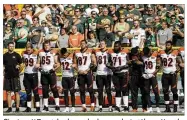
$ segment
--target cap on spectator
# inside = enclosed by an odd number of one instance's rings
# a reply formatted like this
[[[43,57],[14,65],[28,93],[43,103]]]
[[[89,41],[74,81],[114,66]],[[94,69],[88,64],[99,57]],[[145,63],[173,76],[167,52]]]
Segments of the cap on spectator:
[[[180,18],[184,18],[184,15],[183,14],[179,14],[178,17]]]
[[[125,18],[125,15],[119,15],[121,16],[118,18],[123,19]]]

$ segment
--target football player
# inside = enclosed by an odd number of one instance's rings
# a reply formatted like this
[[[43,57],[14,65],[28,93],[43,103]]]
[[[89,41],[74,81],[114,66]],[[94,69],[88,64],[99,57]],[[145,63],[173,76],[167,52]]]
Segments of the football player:
[[[116,102],[116,109],[119,113],[120,112],[121,96],[122,93],[124,105],[124,111],[128,112],[129,108],[128,107],[128,75],[129,75],[128,71],[128,67],[127,62],[129,60],[128,55],[128,49],[122,49],[120,41],[116,41],[114,44],[114,49],[110,51],[109,52],[110,56],[109,58],[109,62],[107,66],[107,67],[111,69],[113,73],[113,78],[112,78],[114,86],[115,86],[116,96],[115,98]]]
[[[143,49],[143,53],[142,60],[144,64],[144,72],[143,77],[145,93],[146,95],[145,94],[147,104],[149,108],[150,109],[146,112],[153,112],[150,99],[150,87],[152,86],[153,91],[155,95],[156,105],[157,112],[160,113],[159,104],[160,97],[159,96],[158,83],[156,77],[157,72],[159,71],[160,65],[160,60],[158,59],[157,58],[158,53],[156,51],[152,52],[150,48],[146,47],[144,48]]]
[[[164,96],[164,98],[166,106],[166,110],[163,112],[171,112],[169,104],[169,88],[171,85],[171,92],[173,93],[173,97],[174,103],[173,112],[177,112],[178,100],[178,95],[177,90],[178,92],[177,85],[177,71],[178,73],[177,67],[177,63],[179,66],[183,63],[180,63],[180,57],[176,57],[178,56],[178,50],[172,50],[172,41],[167,41],[166,44],[166,49],[160,51],[160,56],[163,69],[162,81],[162,85]]]
[[[80,91],[80,95],[82,104],[82,112],[86,112],[87,111],[85,101],[85,84],[87,84],[87,89],[90,95],[91,105],[91,109],[89,110],[93,112],[95,109],[94,97],[93,84],[92,74],[92,70],[96,68],[96,60],[95,56],[93,52],[93,50],[89,49],[88,50],[87,41],[83,40],[81,42],[81,48],[80,50],[76,50],[74,54],[74,62],[77,68],[78,72],[78,83]]]
[[[38,54],[38,56],[37,67],[41,67],[39,69],[41,72],[41,78],[42,90],[44,102],[44,107],[42,112],[47,112],[49,111],[48,107],[49,89],[49,85],[50,87],[54,97],[55,103],[56,104],[55,111],[59,112],[60,109],[59,104],[59,96],[56,84],[57,80],[56,79],[56,75],[55,71],[60,67],[60,64],[58,58],[58,51],[56,50],[51,49],[50,42],[51,41],[46,40],[43,44],[43,49],[40,50]]]
[[[32,46],[32,44],[28,43],[27,42],[26,49],[22,54],[23,61],[25,68],[24,73],[24,77],[23,82],[27,95],[27,110],[26,108],[25,112],[31,112],[31,106],[32,92],[33,90],[34,96],[36,107],[36,112],[40,112],[40,106],[39,102],[40,100],[38,92],[38,70],[35,66],[37,62],[38,55],[38,51],[34,50]]]
[[[74,71],[73,58],[73,54],[68,52],[66,48],[61,48],[60,52],[61,52],[60,60],[62,72],[62,85],[64,93],[65,105],[66,107],[64,111],[62,112],[75,112],[75,88],[74,90],[75,82]],[[70,91],[71,98],[72,108],[73,109],[69,110],[69,98],[68,91]]]
[[[97,49],[95,52],[97,63],[96,80],[96,82],[98,90],[99,96],[98,95],[99,99],[99,111],[97,112],[102,112],[103,100],[103,90],[104,86],[106,91],[109,104],[109,112],[112,112],[113,111],[112,107],[112,103],[111,86],[111,70],[106,67],[106,65],[108,62],[109,55],[108,50],[106,47],[106,45],[105,41],[101,41],[100,44],[100,49]]]

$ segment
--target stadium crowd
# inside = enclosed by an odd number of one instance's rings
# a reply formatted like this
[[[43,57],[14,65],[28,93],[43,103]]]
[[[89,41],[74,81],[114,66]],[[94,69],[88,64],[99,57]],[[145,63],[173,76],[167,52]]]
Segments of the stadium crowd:
[[[138,46],[142,48],[146,46],[150,46],[163,48],[166,41],[171,40],[174,46],[184,46],[184,6],[175,4],[170,5],[160,4],[119,4],[121,5],[115,4],[99,4],[92,4],[90,5],[86,4],[80,5],[82,4],[71,5],[73,4],[31,4],[4,4],[3,33],[4,48],[7,48],[7,44],[10,42],[15,42],[16,48],[25,48],[27,42],[31,42],[34,48],[41,48],[42,44],[45,40],[50,40],[53,48],[61,48],[65,47],[74,48],[80,47],[80,40],[87,40],[89,48],[99,47],[98,46],[99,41],[103,40],[107,43],[107,47],[112,47],[115,41],[121,41],[123,47],[134,47]]]

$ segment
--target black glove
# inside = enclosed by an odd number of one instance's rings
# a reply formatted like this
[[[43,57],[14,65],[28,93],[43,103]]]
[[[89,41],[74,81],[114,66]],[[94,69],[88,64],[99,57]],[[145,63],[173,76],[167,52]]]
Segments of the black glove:
[[[95,70],[96,69],[96,65],[92,64],[90,66],[90,70]]]
[[[56,72],[52,69],[48,71],[50,72],[48,73],[52,73]]]

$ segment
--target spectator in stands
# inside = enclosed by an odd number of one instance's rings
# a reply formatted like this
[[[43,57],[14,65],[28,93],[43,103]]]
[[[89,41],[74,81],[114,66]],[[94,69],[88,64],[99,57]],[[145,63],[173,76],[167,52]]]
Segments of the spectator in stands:
[[[59,22],[60,26],[63,28],[67,28],[68,32],[71,27],[72,23],[72,21],[71,21],[68,19],[67,19],[65,14],[63,12],[60,16],[58,15],[57,15]]]
[[[162,27],[159,16],[155,16],[154,21],[155,32],[157,33],[161,28],[162,30]]]
[[[3,32],[3,47],[6,48],[8,47],[8,43],[11,42],[15,42],[13,40],[14,34],[12,29],[11,24],[7,23],[9,24],[6,24],[6,27],[4,31]]]
[[[149,7],[147,8],[148,14],[143,16],[143,22],[148,26],[153,24],[155,16],[153,8]]]
[[[91,17],[92,10],[93,11],[95,11],[98,15],[99,13],[99,9],[98,9],[96,4],[91,4],[91,6],[85,10],[87,16],[90,17]]]
[[[91,31],[91,32],[88,33],[88,37],[87,44],[89,48],[99,47],[97,46],[99,46],[99,42],[97,38],[96,40],[96,36],[95,33]]]
[[[184,15],[180,14],[182,15],[179,15],[179,22],[180,24],[179,25],[177,24],[174,29],[175,29],[174,34],[175,32],[175,35],[173,39],[174,45],[177,46],[184,46]]]
[[[57,4],[51,4],[53,5],[49,5],[49,8],[51,12],[52,22],[52,23],[54,26],[57,21],[56,20],[56,15],[59,15],[60,13],[60,9]]]
[[[101,5],[98,6],[99,11],[98,16],[102,16],[103,14],[103,6]]]
[[[18,21],[17,19],[17,27],[15,28],[14,39],[16,43],[16,48],[25,48],[27,41],[28,32],[28,28],[24,26],[24,20],[23,19],[19,19]]]
[[[31,26],[33,24],[32,21],[32,15],[29,14],[26,10],[26,8],[22,8],[22,11],[20,12],[25,12],[26,13],[26,17],[25,15],[26,19],[30,20],[29,21]],[[29,8],[29,7],[28,6],[28,8]],[[22,17],[22,16],[21,15],[21,17]],[[24,16],[23,15],[23,17],[24,17]],[[29,27],[30,27],[30,26],[29,25]]]
[[[3,21],[4,25],[9,24],[7,23],[11,24],[12,29],[14,29],[16,24],[16,21],[13,17],[12,19],[12,15],[11,11],[6,11],[5,15],[5,19]]]
[[[165,20],[166,13],[167,11],[164,4],[158,4],[157,7],[157,15],[161,17],[160,18],[161,20]]]
[[[49,27],[47,27],[47,24],[45,20],[41,21],[41,26],[43,30],[44,28],[44,36],[48,34],[49,34]]]
[[[46,17],[46,22],[48,27],[54,27],[54,23],[52,22],[52,18],[51,14],[47,14]]]
[[[113,15],[117,16],[118,15],[116,9],[116,8],[114,4],[111,4],[109,7],[109,14],[108,15],[112,17],[113,17]]]
[[[105,24],[104,28],[106,32],[105,36],[103,40],[104,40],[108,48],[109,47],[113,47],[115,39],[115,36],[111,30],[110,26],[111,27],[109,24]]]
[[[145,31],[146,33],[146,38],[144,46],[146,47],[153,46],[151,47],[156,47],[156,36],[154,28],[152,26],[148,26]]]
[[[163,21],[162,24],[162,29],[158,31],[157,36],[157,46],[163,49],[165,48],[165,45],[166,41],[172,41],[173,33],[172,35],[172,30],[168,28],[168,23],[165,21]]]
[[[64,14],[68,17],[70,17],[74,15],[74,10],[75,8],[72,4],[68,4],[64,9],[65,9],[64,12]]]
[[[33,15],[33,10],[31,5],[29,4],[25,4],[24,7],[26,11],[26,14],[32,17]]]
[[[29,40],[32,44],[33,48],[37,49],[41,48],[41,47],[43,40],[44,34],[45,32],[43,27],[39,25],[39,18],[37,17],[33,17],[33,24],[29,31],[28,40],[29,38]]]
[[[141,14],[136,8],[135,10],[135,5],[133,4],[128,4],[127,7],[127,13],[126,11],[125,16],[128,16],[126,18],[126,22],[129,23],[131,29],[133,26],[133,21],[134,17],[138,17],[136,18],[139,19],[141,18]]]
[[[16,4],[10,4],[11,10],[10,10],[12,13],[13,15],[14,13],[14,17],[16,20],[19,19],[20,15],[20,13],[17,7],[16,8]]]
[[[25,20],[24,21],[24,26],[27,26],[25,27],[30,28],[31,25],[29,19],[26,18],[26,13],[27,12],[23,11],[21,13],[21,19]]]
[[[73,48],[76,47],[74,48],[80,47],[80,41],[84,40],[84,36],[80,33],[77,31],[77,26],[72,26],[72,32],[69,36],[69,41],[68,39],[69,45],[69,47]]]
[[[97,19],[98,21],[97,13],[94,11],[91,12],[91,17],[87,18],[85,29],[85,39],[87,39],[88,33],[89,32],[93,31],[96,35],[96,29]],[[94,37],[98,38],[97,35]]]
[[[50,45],[52,48],[56,48],[57,47],[58,37],[58,32],[56,28],[51,26],[50,28],[49,26],[49,35],[48,33],[45,37],[45,40],[49,40],[50,41]]]
[[[116,23],[114,27],[115,39],[115,41],[121,41],[122,45],[122,47],[129,47],[129,39],[127,37],[127,33],[129,32],[130,28],[129,24],[126,22],[125,21],[125,16],[123,15],[122,14],[119,18],[119,22]]]
[[[112,19],[108,14],[108,10],[109,9],[105,8],[103,10],[103,15],[99,17],[97,23],[97,27],[99,34],[99,40],[103,40],[105,37],[106,32],[104,28],[105,25],[111,25],[109,26],[110,30],[110,31],[114,31],[113,30],[114,23]]]
[[[68,42],[69,38],[69,34],[68,36],[66,32],[68,30],[66,28],[62,28],[59,36],[57,44],[58,48],[68,48],[69,46]]]
[[[74,12],[75,13],[75,17],[78,17],[76,18],[80,20],[80,24],[79,22],[76,24],[80,33],[83,34],[84,34],[84,27],[86,20],[82,15],[82,14],[79,8],[76,8]],[[75,24],[74,23],[74,25],[75,25]]]
[[[131,41],[131,47],[134,47],[132,48],[136,47],[143,48],[144,47],[144,43],[146,38],[145,34],[145,30],[141,28],[140,27],[140,22],[137,20],[135,20],[134,23],[134,29],[133,27],[130,31],[131,37],[130,35]]]
[[[135,9],[137,9],[141,14],[142,15],[143,14],[145,9],[144,10],[144,5],[142,4],[135,4]]]
[[[120,6],[117,10],[117,15],[118,17],[125,14],[127,12],[126,5],[127,4],[120,4]]]
[[[41,23],[42,20],[46,20],[46,15],[51,14],[51,12],[47,5],[45,4],[40,4],[36,9],[34,16],[35,17],[39,17],[39,21],[40,19],[39,23]]]

